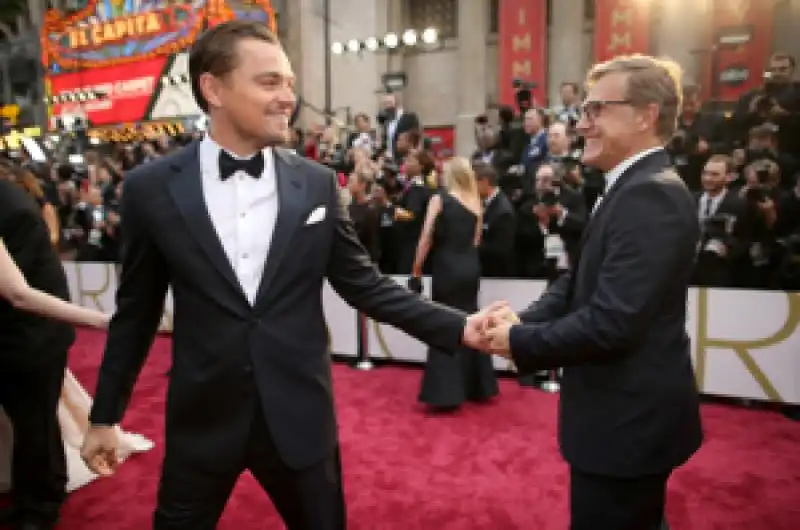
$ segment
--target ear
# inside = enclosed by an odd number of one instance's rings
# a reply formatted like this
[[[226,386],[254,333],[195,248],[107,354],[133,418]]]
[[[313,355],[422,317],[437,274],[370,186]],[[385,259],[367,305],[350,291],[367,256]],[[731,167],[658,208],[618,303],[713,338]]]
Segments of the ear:
[[[221,80],[207,72],[201,75],[198,80],[198,85],[201,93],[207,102],[209,107],[217,107],[221,106],[220,94],[221,84]]]
[[[637,125],[640,131],[645,131],[648,129],[656,130],[658,119],[660,115],[660,110],[657,104],[653,104],[651,103],[639,110],[637,118]]]

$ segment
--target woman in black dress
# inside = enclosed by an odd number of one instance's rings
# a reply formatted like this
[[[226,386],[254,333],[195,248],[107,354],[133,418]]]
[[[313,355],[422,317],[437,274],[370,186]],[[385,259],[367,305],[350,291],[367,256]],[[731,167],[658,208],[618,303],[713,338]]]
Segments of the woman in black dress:
[[[430,199],[412,271],[413,276],[420,277],[429,252],[435,250],[432,256],[432,300],[471,313],[478,311],[478,296],[480,277],[479,245],[482,225],[482,206],[477,190],[476,180],[468,159],[455,158],[445,164],[444,175],[446,189]],[[499,393],[490,356],[465,348],[451,354],[429,348],[419,400],[438,410],[455,410],[465,401],[485,401]]]

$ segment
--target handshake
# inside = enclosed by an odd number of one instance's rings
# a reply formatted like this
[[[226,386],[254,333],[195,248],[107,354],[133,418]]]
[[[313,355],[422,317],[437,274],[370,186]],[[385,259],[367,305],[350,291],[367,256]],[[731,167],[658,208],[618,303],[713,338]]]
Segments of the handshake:
[[[494,302],[479,312],[467,317],[466,324],[463,335],[463,343],[467,346],[487,353],[509,358],[511,357],[509,337],[511,326],[522,323],[516,313],[510,308],[506,302]]]

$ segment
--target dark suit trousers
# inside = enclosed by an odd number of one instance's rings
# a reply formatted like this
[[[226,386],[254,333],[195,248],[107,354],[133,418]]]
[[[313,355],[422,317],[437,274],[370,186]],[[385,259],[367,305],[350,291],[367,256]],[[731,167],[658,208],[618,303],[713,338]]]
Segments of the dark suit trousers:
[[[65,490],[67,479],[66,462],[61,432],[57,414],[66,366],[67,350],[60,352],[41,352],[49,359],[36,368],[11,372],[4,371],[0,377],[0,404],[4,409],[13,427],[14,441],[12,460],[12,497],[15,510],[23,520],[35,522],[50,522],[56,520],[66,494]]]
[[[341,468],[338,448],[327,458],[307,468],[298,470],[287,467],[278,454],[261,409],[257,407],[242,467],[223,474],[217,474],[179,462],[179,455],[172,459],[168,455],[164,463],[158,495],[158,504],[154,518],[154,530],[214,530],[238,478],[242,471],[249,470],[268,494],[289,530],[346,530],[346,517],[341,475]]]
[[[585,473],[571,466],[570,471],[570,501],[571,523],[570,530],[659,530],[666,527],[664,520],[664,511],[666,492],[666,486],[670,473],[640,477],[624,478]]]

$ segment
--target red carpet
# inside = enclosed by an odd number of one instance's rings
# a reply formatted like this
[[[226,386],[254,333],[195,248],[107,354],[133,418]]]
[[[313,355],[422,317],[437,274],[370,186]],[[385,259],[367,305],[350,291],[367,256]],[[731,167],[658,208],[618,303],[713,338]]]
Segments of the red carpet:
[[[469,406],[453,417],[430,417],[415,402],[421,373],[414,369],[383,368],[367,373],[336,365],[334,375],[337,395],[350,528],[357,530],[514,530],[565,530],[567,526],[567,473],[556,447],[556,397],[520,387],[512,380],[501,381],[501,395],[493,405]],[[668,516],[674,530],[796,530],[800,525],[800,425],[774,413],[707,404],[703,412],[708,441],[688,465],[674,475],[669,488]],[[162,451],[162,418],[170,342],[159,338],[139,381],[124,427],[155,439],[158,448],[125,463],[116,477],[98,481],[72,494],[63,509],[60,530],[142,530],[149,529]],[[268,499],[250,476],[243,476],[218,527],[222,530],[283,529]],[[70,367],[91,392],[94,388],[104,334],[84,331],[71,355]]]

